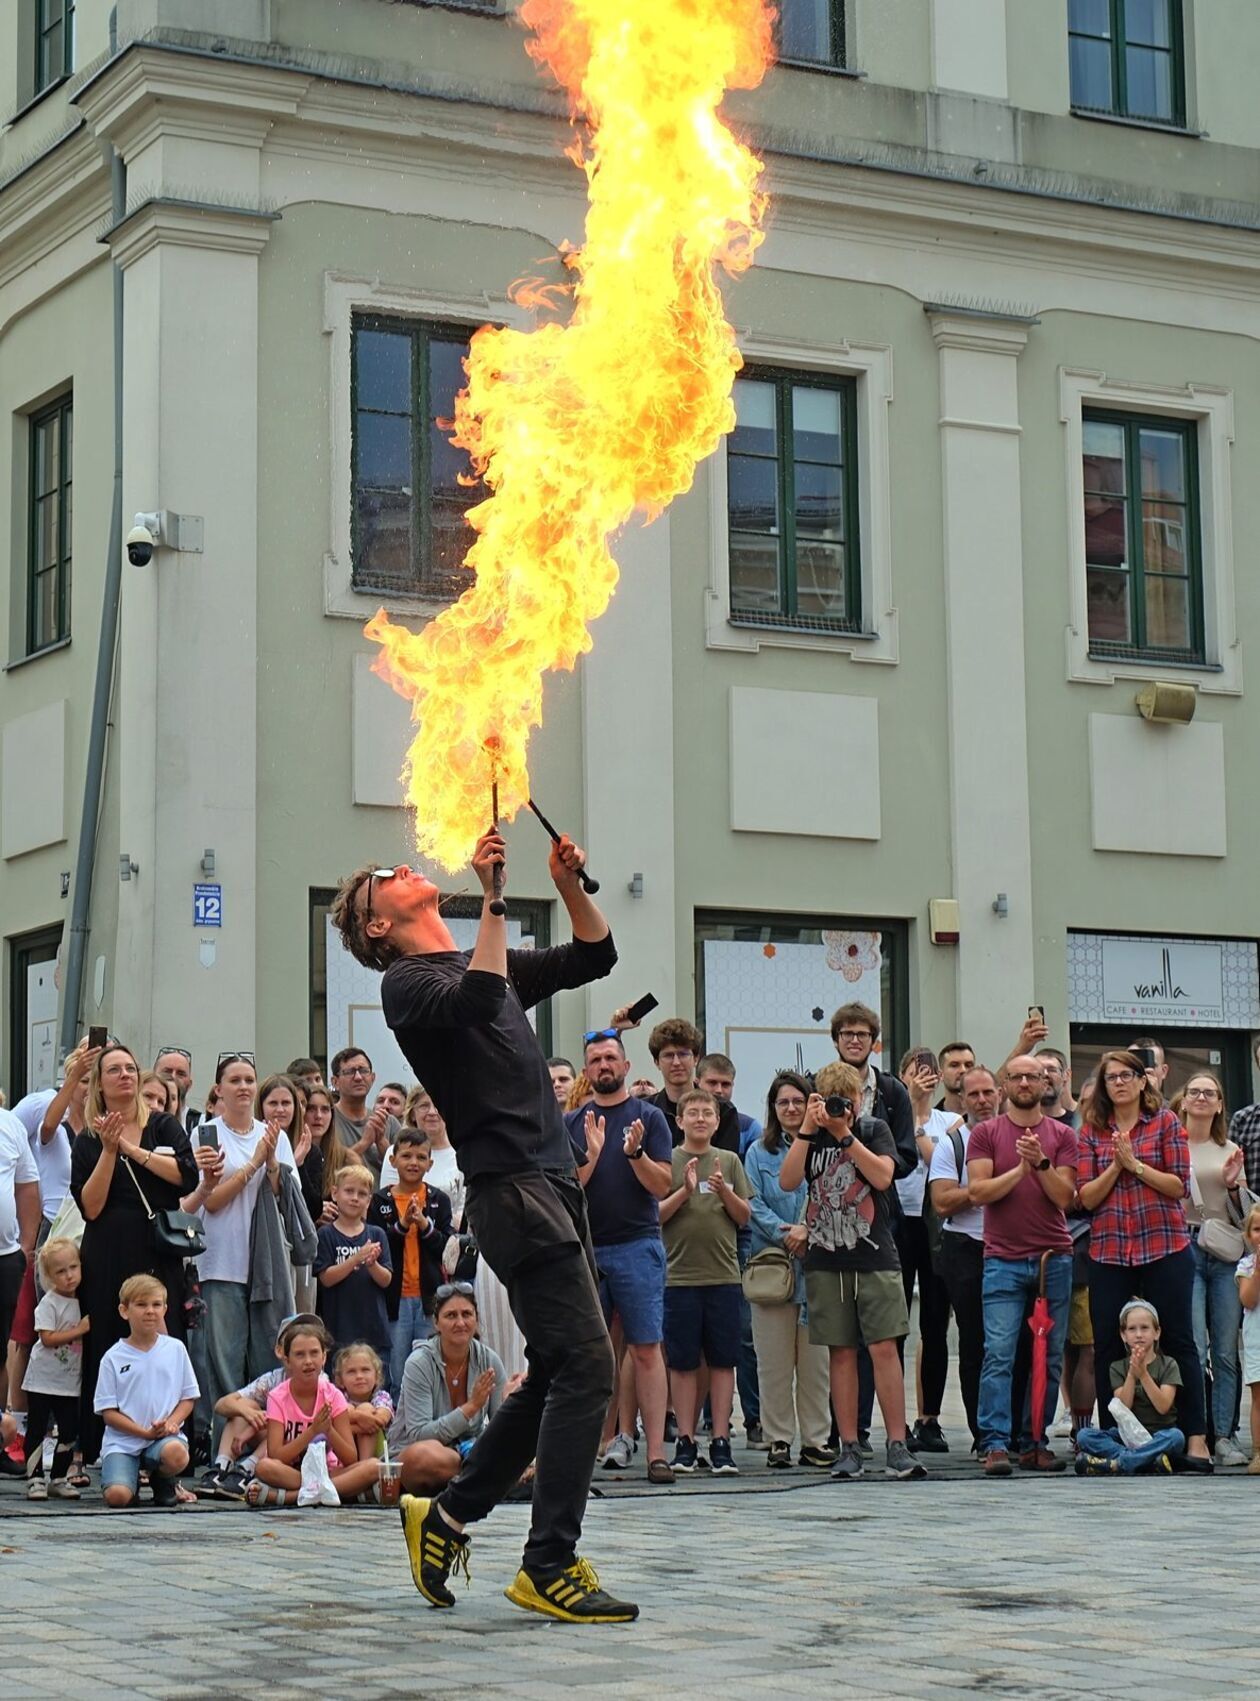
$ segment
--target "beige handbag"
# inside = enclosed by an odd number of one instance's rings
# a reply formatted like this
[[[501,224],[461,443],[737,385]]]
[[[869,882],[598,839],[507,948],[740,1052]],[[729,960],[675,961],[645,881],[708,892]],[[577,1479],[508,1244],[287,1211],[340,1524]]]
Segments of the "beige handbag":
[[[794,1299],[796,1286],[796,1262],[783,1248],[772,1246],[764,1249],[750,1258],[742,1274],[743,1293],[750,1303],[762,1305],[785,1305]]]

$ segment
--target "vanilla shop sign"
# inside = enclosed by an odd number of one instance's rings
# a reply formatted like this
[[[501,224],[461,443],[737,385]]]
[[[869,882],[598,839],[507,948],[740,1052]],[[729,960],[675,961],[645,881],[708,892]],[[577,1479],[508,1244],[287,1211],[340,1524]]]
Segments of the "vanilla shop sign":
[[[1199,1025],[1221,1025],[1225,1018],[1223,946],[1218,943],[1103,938],[1102,945],[1102,999],[1105,1020],[1148,1020],[1163,1023],[1184,1022]]]

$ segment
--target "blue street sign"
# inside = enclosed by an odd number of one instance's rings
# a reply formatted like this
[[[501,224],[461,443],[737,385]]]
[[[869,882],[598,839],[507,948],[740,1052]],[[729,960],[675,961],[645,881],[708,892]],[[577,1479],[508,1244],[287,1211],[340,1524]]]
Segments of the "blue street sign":
[[[193,893],[193,925],[199,928],[220,928],[222,924],[222,888],[220,884],[195,883]]]

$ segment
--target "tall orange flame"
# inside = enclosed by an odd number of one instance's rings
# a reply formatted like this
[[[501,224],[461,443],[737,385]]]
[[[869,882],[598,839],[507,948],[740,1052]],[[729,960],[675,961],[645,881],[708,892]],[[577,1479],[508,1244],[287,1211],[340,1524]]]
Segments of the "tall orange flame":
[[[527,50],[567,88],[578,137],[569,152],[589,179],[584,248],[565,255],[574,307],[567,324],[548,323],[530,332],[485,326],[471,338],[467,389],[456,399],[454,443],[464,448],[492,493],[467,516],[477,535],[465,558],[476,582],[416,636],[378,613],[365,630],[382,648],[374,669],[412,702],[419,727],[403,773],[420,852],[448,869],[462,868],[489,817],[488,785],[496,776],[504,814],[513,815],[528,800],[527,748],[531,730],[542,722],[542,675],[572,665],[592,645],[587,626],[605,611],[618,579],[608,540],[640,509],[651,519],[691,485],[697,465],[733,426],[732,385],[741,361],[724,309],[715,268],[734,275],[748,268],[761,237],[760,163],[717,115],[727,89],[757,86],[772,56],[770,0],[525,0],[519,17],[534,32]]]

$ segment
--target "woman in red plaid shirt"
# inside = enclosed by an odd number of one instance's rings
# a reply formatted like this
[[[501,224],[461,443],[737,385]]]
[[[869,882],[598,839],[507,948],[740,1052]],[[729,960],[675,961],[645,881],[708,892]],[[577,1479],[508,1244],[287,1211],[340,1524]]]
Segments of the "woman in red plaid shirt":
[[[1094,1337],[1099,1424],[1106,1427],[1111,1396],[1109,1365],[1124,1355],[1119,1326],[1121,1307],[1132,1297],[1150,1300],[1163,1322],[1162,1349],[1178,1363],[1182,1380],[1180,1424],[1187,1437],[1187,1459],[1194,1469],[1212,1470],[1205,1439],[1204,1379],[1191,1325],[1194,1260],[1182,1202],[1189,1189],[1189,1147],[1182,1125],[1147,1081],[1143,1060],[1131,1051],[1106,1051],[1100,1060],[1095,1091],[1079,1135],[1078,1193],[1082,1206],[1093,1213],[1089,1265],[1089,1298]]]

